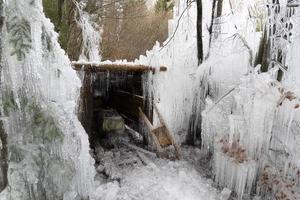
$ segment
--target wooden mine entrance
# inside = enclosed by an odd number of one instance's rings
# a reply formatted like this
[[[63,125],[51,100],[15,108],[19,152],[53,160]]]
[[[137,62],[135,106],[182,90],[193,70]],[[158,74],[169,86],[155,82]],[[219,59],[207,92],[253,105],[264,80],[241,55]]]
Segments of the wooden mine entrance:
[[[89,136],[90,140],[91,148],[95,147],[97,144],[93,143],[106,134],[102,134],[103,130],[108,130],[111,128],[118,129],[118,128],[122,129],[122,121],[124,121],[126,125],[125,126],[137,131],[139,130],[139,120],[143,120],[149,129],[149,134],[153,140],[158,154],[160,156],[163,148],[167,146],[174,145],[176,152],[176,157],[180,158],[179,148],[175,143],[175,142],[161,115],[159,114],[159,118],[161,121],[161,126],[156,129],[149,126],[152,122],[153,112],[153,103],[148,101],[149,98],[144,98],[143,91],[143,83],[142,78],[150,73],[158,73],[167,71],[167,68],[163,66],[157,69],[149,66],[103,62],[99,63],[86,63],[72,62],[72,68],[81,74],[82,82],[81,95],[78,112],[79,119]],[[147,141],[144,136],[144,145]],[[159,113],[158,108],[154,109]]]

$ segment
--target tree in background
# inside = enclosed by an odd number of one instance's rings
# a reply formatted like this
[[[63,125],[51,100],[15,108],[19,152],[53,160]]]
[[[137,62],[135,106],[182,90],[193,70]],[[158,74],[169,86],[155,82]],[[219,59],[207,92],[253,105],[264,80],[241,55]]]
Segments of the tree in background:
[[[169,12],[173,10],[174,4],[173,0],[158,0],[155,5],[155,11],[158,12]]]
[[[112,59],[110,60],[121,59],[134,60],[140,55],[145,54],[146,50],[152,48],[156,41],[161,42],[165,41],[168,35],[168,20],[171,16],[171,12],[164,11],[159,13],[147,9],[144,0],[131,0],[129,1],[124,1],[122,5],[121,4],[122,9],[118,8],[107,14],[104,18],[104,29],[102,50],[104,59]],[[118,15],[113,13],[119,10]],[[111,17],[113,16],[118,16],[118,18]],[[111,26],[113,24],[116,26]]]
[[[47,17],[51,19],[51,22],[55,25],[55,29],[59,34],[59,42],[62,48],[67,51],[69,34],[70,34],[70,25],[68,16],[72,8],[70,5],[71,5],[71,0],[43,0],[43,3],[44,11]]]
[[[104,29],[102,45],[103,58],[111,60],[122,59],[133,60],[139,57],[139,55],[145,54],[146,50],[152,48],[156,41],[161,43],[166,40],[168,33],[168,20],[171,16],[171,12],[167,11],[155,12],[147,8],[144,0],[132,0],[115,3],[116,4],[108,9],[104,16]]]
[[[112,0],[106,1],[88,0],[87,5],[85,10],[93,16],[93,21],[103,28],[101,47],[102,56],[104,60],[111,60],[122,59],[133,60],[139,57],[139,55],[145,54],[146,50],[152,48],[156,41],[161,43],[166,40],[168,33],[168,21],[172,15],[172,3],[168,0],[160,0],[156,5],[161,4],[161,6],[156,6],[154,10],[149,10],[146,6],[144,0]],[[43,0],[44,10],[46,15],[54,24],[57,32],[59,32],[59,41],[62,47],[68,54],[71,60],[77,60],[79,56],[82,42],[81,31],[77,25],[75,20],[76,14],[76,8],[71,0]]]

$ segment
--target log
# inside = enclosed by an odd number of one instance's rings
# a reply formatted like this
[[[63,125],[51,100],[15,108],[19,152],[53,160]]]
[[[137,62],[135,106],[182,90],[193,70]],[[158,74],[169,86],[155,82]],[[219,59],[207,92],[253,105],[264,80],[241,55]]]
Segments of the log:
[[[125,123],[125,128],[129,133],[130,131],[130,134],[134,135],[141,136],[141,134],[131,128],[127,125]]]
[[[156,69],[156,68],[149,66],[143,65],[139,65],[114,63],[101,62],[99,63],[88,63],[72,62],[72,68],[77,71],[81,71],[81,70],[85,71],[100,72],[108,72],[106,71],[113,72],[141,72],[139,73],[147,72],[151,72],[155,73]],[[159,71],[167,71],[167,67],[165,66],[161,66],[159,69]]]
[[[132,149],[140,152],[155,158],[156,157],[157,157],[155,153],[148,151],[144,149],[128,143],[124,141],[121,141],[121,143],[129,148],[130,148]]]

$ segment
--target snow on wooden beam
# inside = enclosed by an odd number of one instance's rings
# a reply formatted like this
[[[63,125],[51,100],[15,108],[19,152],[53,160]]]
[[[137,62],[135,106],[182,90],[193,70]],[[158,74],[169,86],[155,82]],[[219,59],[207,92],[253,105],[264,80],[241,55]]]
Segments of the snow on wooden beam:
[[[299,7],[300,5],[300,0],[292,0],[287,3],[287,7]]]
[[[154,74],[156,70],[156,68],[149,66],[136,64],[130,63],[122,63],[116,62],[118,63],[110,62],[101,62],[97,63],[87,62],[72,62],[72,68],[77,71],[81,71],[81,70],[85,71],[98,72],[107,72],[105,71],[114,72],[148,72],[152,71]],[[167,67],[163,66],[159,67],[159,71],[167,71]]]

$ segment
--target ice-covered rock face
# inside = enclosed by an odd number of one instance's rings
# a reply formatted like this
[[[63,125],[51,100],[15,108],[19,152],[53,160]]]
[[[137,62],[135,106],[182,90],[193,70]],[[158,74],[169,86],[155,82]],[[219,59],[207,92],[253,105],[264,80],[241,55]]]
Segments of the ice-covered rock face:
[[[4,2],[4,26],[1,34],[2,44],[1,68],[2,72],[1,79],[1,117],[7,137],[6,142],[8,161],[8,186],[0,195],[4,199],[20,200],[33,199],[87,199],[93,189],[94,167],[94,162],[89,153],[89,144],[87,135],[79,122],[75,113],[76,102],[80,86],[80,81],[75,73],[71,68],[69,60],[57,42],[57,36],[53,26],[43,13],[41,0],[12,0]]]

